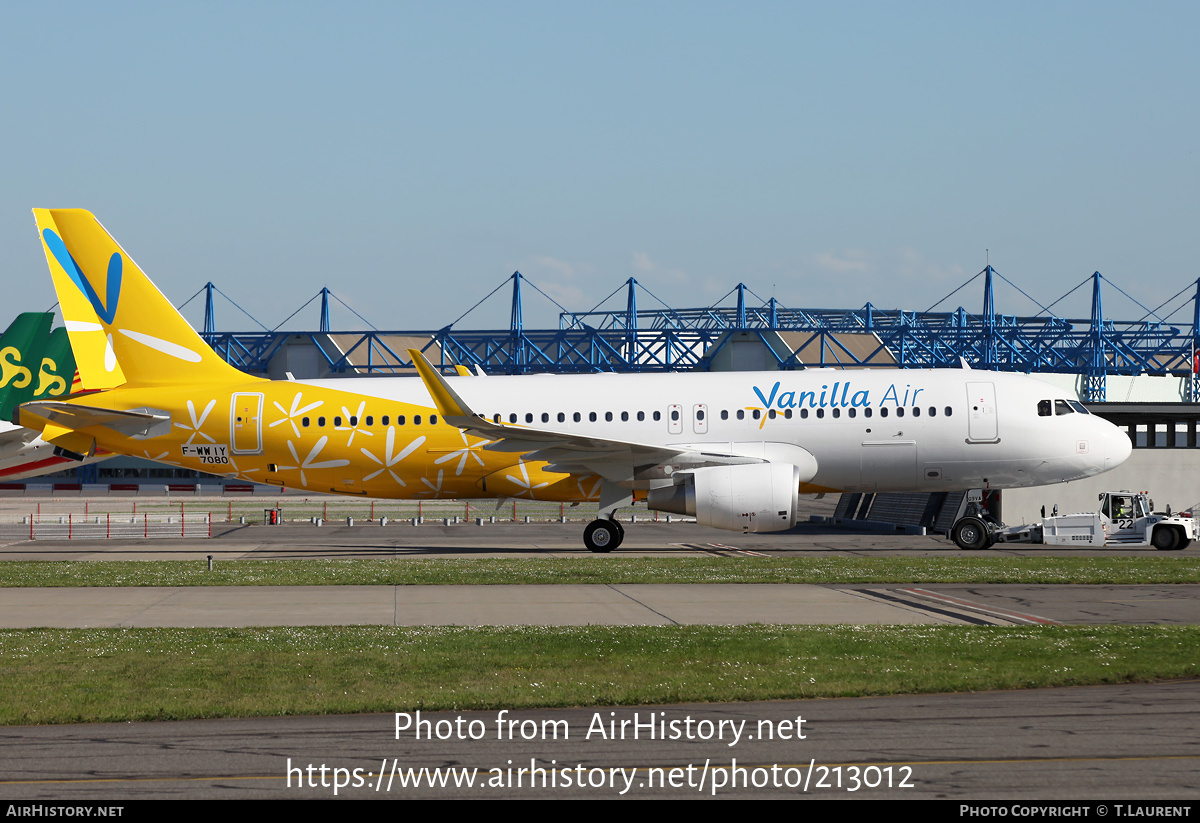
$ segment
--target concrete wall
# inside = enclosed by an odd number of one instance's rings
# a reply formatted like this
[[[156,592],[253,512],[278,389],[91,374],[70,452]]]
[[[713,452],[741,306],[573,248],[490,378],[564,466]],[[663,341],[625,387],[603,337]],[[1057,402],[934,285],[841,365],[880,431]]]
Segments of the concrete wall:
[[[711,360],[710,371],[774,371],[779,369],[777,357],[784,359],[790,356],[792,352],[776,332],[763,330],[761,338],[757,333],[748,332],[728,333],[714,347],[721,346]],[[764,345],[763,338],[769,343]]]
[[[290,372],[298,379],[312,379],[328,377],[332,374],[322,354],[308,337],[294,336],[277,351],[268,364],[268,376],[272,379],[281,380],[286,378],[286,374]]]
[[[1200,449],[1135,449],[1128,460],[1116,469],[1092,478],[1058,485],[1004,491],[1002,495],[1002,516],[1005,523],[1011,525],[1034,522],[1041,518],[1040,509],[1044,504],[1048,515],[1056,502],[1061,514],[1097,510],[1098,494],[1104,490],[1148,491],[1157,511],[1163,511],[1169,503],[1173,511],[1192,509],[1200,511]]]

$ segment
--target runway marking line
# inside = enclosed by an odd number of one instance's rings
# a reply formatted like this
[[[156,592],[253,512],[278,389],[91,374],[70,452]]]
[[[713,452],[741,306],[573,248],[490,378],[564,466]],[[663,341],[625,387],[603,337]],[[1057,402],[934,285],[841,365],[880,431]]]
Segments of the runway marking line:
[[[980,616],[958,613],[938,608],[917,600],[903,598],[891,593],[868,589],[839,589],[876,602],[881,601],[890,605],[897,604],[925,615],[939,615],[964,623],[975,625],[998,625],[993,621]]]
[[[736,552],[740,554],[759,557],[767,558],[771,556],[762,553],[746,549],[715,543],[709,543],[708,545],[713,547]]]
[[[918,588],[909,588],[902,591],[981,613],[994,615],[1031,624],[1052,625],[1061,625],[1058,621],[1034,615],[991,606],[986,606],[974,601],[970,601]]]

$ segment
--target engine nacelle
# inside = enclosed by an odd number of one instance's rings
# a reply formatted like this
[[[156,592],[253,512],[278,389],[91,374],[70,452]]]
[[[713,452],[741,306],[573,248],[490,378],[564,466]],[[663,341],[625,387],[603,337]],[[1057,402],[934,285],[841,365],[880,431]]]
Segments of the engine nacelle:
[[[753,464],[702,468],[691,472],[692,482],[686,484],[648,491],[647,502],[650,509],[696,516],[698,524],[721,529],[748,532],[771,532],[791,529],[795,524],[801,470],[791,463],[760,463]]]

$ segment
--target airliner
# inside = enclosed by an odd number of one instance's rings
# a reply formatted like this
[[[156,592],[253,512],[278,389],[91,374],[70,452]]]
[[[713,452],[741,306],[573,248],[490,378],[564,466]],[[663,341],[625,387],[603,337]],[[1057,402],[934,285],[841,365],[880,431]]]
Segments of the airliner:
[[[252,481],[328,493],[387,498],[508,498],[597,504],[599,516],[584,529],[583,542],[591,552],[611,552],[624,538],[617,511],[641,499],[653,510],[691,515],[702,525],[742,532],[782,531],[796,525],[798,494],[849,491],[938,491],[1036,486],[1084,478],[1116,467],[1131,453],[1129,437],[1056,388],[1026,376],[964,369],[581,375],[445,376],[415,350],[410,352],[420,378],[341,378],[326,380],[268,380],[240,373],[209,348],[90,212],[75,209],[33,210],[84,388],[91,393],[22,404],[19,419],[65,452],[83,458],[100,449]]]

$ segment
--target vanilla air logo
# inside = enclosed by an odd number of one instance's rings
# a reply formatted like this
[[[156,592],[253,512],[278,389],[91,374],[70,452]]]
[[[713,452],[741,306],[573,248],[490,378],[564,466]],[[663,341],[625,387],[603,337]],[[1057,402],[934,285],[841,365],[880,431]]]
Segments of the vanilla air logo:
[[[123,256],[118,252],[113,252],[108,263],[105,300],[101,300],[98,294],[57,233],[48,228],[43,230],[43,239],[55,259],[69,278],[88,300],[97,317],[107,326],[113,325],[117,313],[123,277]],[[135,330],[117,328],[120,334],[159,352],[187,362],[200,362],[201,358],[197,352],[175,343]],[[95,323],[67,320],[65,324],[71,332],[104,331],[104,327]],[[105,367],[109,372],[115,368],[116,360],[112,345],[112,336],[109,332],[105,352]]]
[[[764,408],[790,409],[795,408],[855,408],[872,406],[870,390],[851,391],[851,381],[835,381],[831,388],[826,384],[821,385],[819,390],[787,390],[780,392],[781,382],[776,382],[766,394],[758,385],[751,388]],[[887,387],[877,405],[915,406],[917,396],[925,390],[921,388],[913,389],[909,383],[901,389],[894,383]]]

